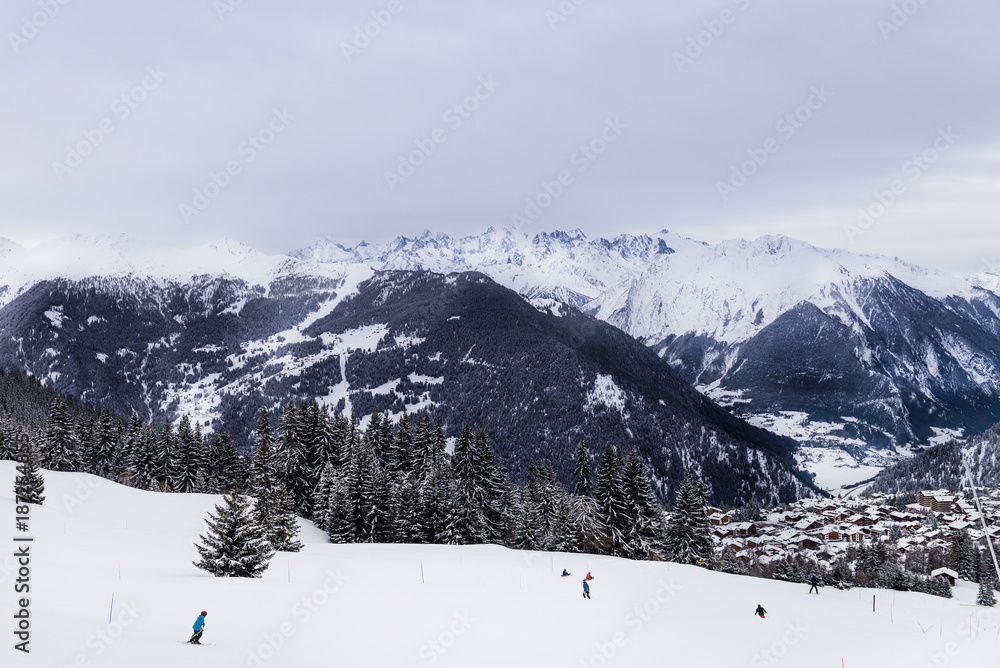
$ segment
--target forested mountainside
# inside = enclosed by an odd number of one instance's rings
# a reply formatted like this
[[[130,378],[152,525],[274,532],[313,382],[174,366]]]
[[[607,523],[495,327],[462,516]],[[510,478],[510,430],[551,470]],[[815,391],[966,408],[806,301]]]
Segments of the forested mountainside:
[[[770,504],[812,493],[809,479],[796,470],[791,455],[795,444],[738,420],[696,391],[645,346],[607,324],[551,301],[530,302],[479,273],[444,275],[427,272],[376,272],[356,266],[315,276],[286,265],[265,286],[236,276],[197,276],[186,282],[128,276],[48,281],[29,286],[0,309],[0,363],[25,369],[58,389],[92,403],[156,422],[188,415],[193,426],[209,431],[228,431],[244,449],[261,409],[277,409],[290,401],[312,401],[361,416],[430,409],[442,419],[446,436],[455,438],[466,422],[485,427],[513,479],[523,480],[532,459],[549,461],[562,482],[570,480],[571,454],[582,436],[598,451],[608,444],[636,451],[651,468],[656,494],[668,500],[687,469],[701,473],[709,484],[714,502],[740,505],[751,498]]]

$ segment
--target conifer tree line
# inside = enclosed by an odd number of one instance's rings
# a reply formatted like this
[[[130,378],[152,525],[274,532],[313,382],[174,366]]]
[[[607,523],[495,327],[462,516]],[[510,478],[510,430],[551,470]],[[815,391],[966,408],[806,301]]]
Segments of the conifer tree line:
[[[263,409],[254,430],[252,455],[242,456],[229,434],[215,433],[205,438],[198,423],[183,415],[177,423],[149,424],[134,416],[126,420],[108,410],[82,411],[57,394],[50,402],[45,423],[29,428],[0,414],[0,458],[14,459],[21,454],[19,444],[28,435],[36,465],[49,470],[86,472],[142,489],[182,493],[224,493],[239,485],[247,496],[245,510],[260,527],[271,550],[298,550],[296,517],[309,518],[328,533],[332,542],[409,542],[455,544],[491,543],[526,549],[594,552],[639,559],[711,560],[711,539],[704,513],[704,484],[700,488],[701,513],[684,509],[705,521],[688,521],[682,531],[697,531],[700,538],[679,540],[672,548],[666,514],[653,493],[648,468],[634,451],[626,456],[613,444],[603,449],[595,472],[592,451],[582,439],[575,455],[575,481],[570,491],[557,477],[550,462],[532,462],[525,482],[513,485],[482,428],[467,426],[456,437],[450,454],[444,424],[426,411],[392,420],[388,414],[373,413],[364,429],[358,417],[330,411],[314,401],[290,402],[275,416]]]

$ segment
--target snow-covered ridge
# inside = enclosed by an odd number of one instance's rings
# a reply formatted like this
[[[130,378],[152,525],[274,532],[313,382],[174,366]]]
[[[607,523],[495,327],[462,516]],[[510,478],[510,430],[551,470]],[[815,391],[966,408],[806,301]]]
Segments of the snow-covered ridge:
[[[340,278],[345,271],[330,265],[294,259],[286,255],[265,255],[242,243],[224,238],[189,249],[158,248],[144,244],[125,235],[107,235],[97,236],[75,235],[49,240],[29,249],[4,239],[0,239],[0,306],[7,304],[28,288],[41,281],[57,279],[76,280],[126,278],[142,282],[185,284],[200,276],[224,277],[243,281],[249,286],[261,286],[266,290],[274,279],[292,275]]]
[[[690,333],[729,343],[747,340],[786,311],[805,300],[827,308],[841,296],[853,294],[863,280],[893,278],[936,299],[957,296],[968,299],[979,290],[991,288],[985,280],[946,275],[893,258],[856,254],[840,249],[822,249],[785,236],[767,236],[751,241],[736,239],[710,245],[664,230],[651,235],[620,235],[612,239],[589,239],[580,231],[529,234],[510,228],[490,228],[483,234],[456,238],[428,231],[415,238],[399,237],[390,242],[346,247],[328,238],[290,253],[293,257],[321,262],[361,262],[383,269],[426,269],[444,273],[477,270],[528,297],[554,298],[583,308],[649,342]]]

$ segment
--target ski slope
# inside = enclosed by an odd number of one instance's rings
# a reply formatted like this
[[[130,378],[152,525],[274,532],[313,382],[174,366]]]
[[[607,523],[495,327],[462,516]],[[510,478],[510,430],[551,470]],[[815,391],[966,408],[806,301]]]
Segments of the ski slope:
[[[665,563],[642,563],[597,556],[518,552],[492,546],[329,545],[315,526],[303,526],[303,552],[277,555],[262,580],[216,579],[193,567],[193,544],[218,496],[146,493],[80,474],[45,472],[47,502],[31,511],[31,654],[13,650],[15,508],[11,491],[15,464],[0,461],[0,541],[0,615],[5,622],[2,666],[134,668],[238,668],[338,666],[379,668],[557,666],[590,668],[664,665],[696,668],[745,666],[838,667],[992,666],[1000,646],[1000,614],[967,605],[975,597],[975,587],[960,584],[954,600],[887,591],[823,589],[821,596],[808,596],[805,586],[723,574]],[[209,612],[202,648],[184,644],[201,609]],[[589,569],[594,575],[591,600],[582,599],[581,578]],[[771,613],[765,621],[752,615],[758,602]],[[558,577],[565,566],[573,577]]]

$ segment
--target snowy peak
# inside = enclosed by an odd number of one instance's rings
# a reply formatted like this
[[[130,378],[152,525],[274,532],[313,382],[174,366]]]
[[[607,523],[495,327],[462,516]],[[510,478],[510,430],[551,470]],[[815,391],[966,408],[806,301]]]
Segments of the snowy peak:
[[[0,285],[8,289],[0,292],[0,307],[38,282],[62,279],[71,281],[120,279],[159,284],[185,284],[197,277],[224,277],[267,289],[274,280],[288,276],[341,277],[344,271],[341,267],[297,260],[285,255],[265,255],[240,242],[223,238],[189,249],[156,248],[123,235],[72,235],[49,240],[29,249],[12,243],[9,247],[0,246],[3,262],[0,266]]]

